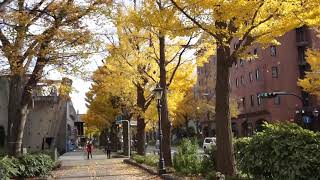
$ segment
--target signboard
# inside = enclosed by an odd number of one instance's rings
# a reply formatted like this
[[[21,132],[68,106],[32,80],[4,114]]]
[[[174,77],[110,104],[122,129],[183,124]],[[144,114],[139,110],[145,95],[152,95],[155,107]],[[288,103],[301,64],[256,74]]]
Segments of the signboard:
[[[133,126],[137,126],[137,121],[130,121],[130,125]]]
[[[302,117],[303,122],[306,124],[308,124],[312,122],[312,118],[306,115]]]

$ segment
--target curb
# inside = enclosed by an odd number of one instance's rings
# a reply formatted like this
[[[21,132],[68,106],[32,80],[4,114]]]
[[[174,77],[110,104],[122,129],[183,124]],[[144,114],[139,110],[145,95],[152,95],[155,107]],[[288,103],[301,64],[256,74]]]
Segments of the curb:
[[[143,164],[141,164],[137,163],[130,159],[127,159],[123,160],[123,162],[137,167],[142,169],[153,175],[158,175],[157,171],[151,168],[150,167]]]
[[[124,163],[132,165],[142,169],[153,175],[159,175],[156,169],[152,168],[149,166],[142,164],[137,163],[134,161],[130,159],[127,159],[123,160]],[[164,175],[160,175],[161,178],[165,180],[182,180],[185,178],[182,178],[176,177],[171,174],[162,174]]]

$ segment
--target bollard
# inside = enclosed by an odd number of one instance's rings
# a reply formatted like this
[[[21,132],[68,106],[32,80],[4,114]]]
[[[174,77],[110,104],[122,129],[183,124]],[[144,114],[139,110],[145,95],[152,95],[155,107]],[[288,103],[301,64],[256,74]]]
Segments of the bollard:
[[[58,160],[58,155],[57,148],[54,148],[54,158],[53,156],[55,162],[56,161]]]

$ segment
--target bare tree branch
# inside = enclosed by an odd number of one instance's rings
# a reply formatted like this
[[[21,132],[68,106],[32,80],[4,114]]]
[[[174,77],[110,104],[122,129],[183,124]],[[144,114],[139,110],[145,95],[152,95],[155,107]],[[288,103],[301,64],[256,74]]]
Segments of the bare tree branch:
[[[179,55],[179,58],[177,63],[174,69],[172,74],[171,75],[170,79],[167,85],[167,87],[169,87],[173,80],[176,73],[176,72],[180,66],[181,64],[182,56],[188,47],[193,37],[191,36],[189,39],[189,40],[186,45],[185,45],[183,49]]]
[[[217,38],[217,35],[216,34],[212,32],[201,24],[194,18],[186,12],[184,10],[185,8],[180,7],[174,0],[170,0],[177,9],[182,13],[195,24],[201,29],[203,30],[212,36]]]

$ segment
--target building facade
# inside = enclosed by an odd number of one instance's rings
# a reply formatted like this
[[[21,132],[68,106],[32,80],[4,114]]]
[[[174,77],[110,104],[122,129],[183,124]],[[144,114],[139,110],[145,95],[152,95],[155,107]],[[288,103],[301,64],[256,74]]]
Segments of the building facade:
[[[42,85],[33,92],[33,99],[29,108],[30,110],[27,119],[23,139],[23,147],[26,148],[28,152],[33,151],[39,151],[45,149],[52,149],[56,148],[60,154],[71,150],[75,148],[76,142],[79,137],[79,133],[83,133],[78,131],[77,125],[79,120],[77,114],[69,97],[64,97],[59,95],[55,87],[44,90],[47,86]],[[0,139],[6,140],[7,125],[8,119],[8,108],[9,86],[8,80],[4,77],[0,77],[0,84],[1,88],[0,95],[0,132],[2,127],[4,131]],[[70,83],[72,84],[71,80],[67,80]],[[5,143],[1,146],[4,147]]]
[[[253,47],[248,54],[255,55],[259,56],[256,60],[242,59],[238,59],[237,63],[231,68],[231,76],[229,82],[231,86],[231,96],[236,102],[239,110],[239,114],[236,118],[232,118],[232,128],[235,136],[247,136],[261,130],[261,126],[265,121],[269,122],[284,121],[294,121],[313,129],[319,128],[319,121],[317,116],[313,115],[313,110],[318,109],[318,99],[303,91],[297,84],[298,79],[304,77],[306,71],[310,68],[305,59],[305,50],[308,48],[318,49],[320,43],[314,30],[303,27],[290,31],[278,39],[281,45],[277,46],[272,45],[266,48]],[[197,84],[199,92],[203,93],[202,89],[214,95],[214,87],[204,82],[209,78],[214,79],[216,74],[212,73],[212,77],[206,77],[208,69],[205,66],[198,68],[198,80]],[[278,96],[274,98],[266,99],[259,98],[258,94],[264,92],[285,92],[294,94],[301,97],[302,100],[292,95],[288,95]],[[211,68],[215,68],[215,59],[213,58],[206,65]],[[302,122],[303,116],[308,116],[311,122],[307,123]],[[211,121],[213,125],[215,121]]]

